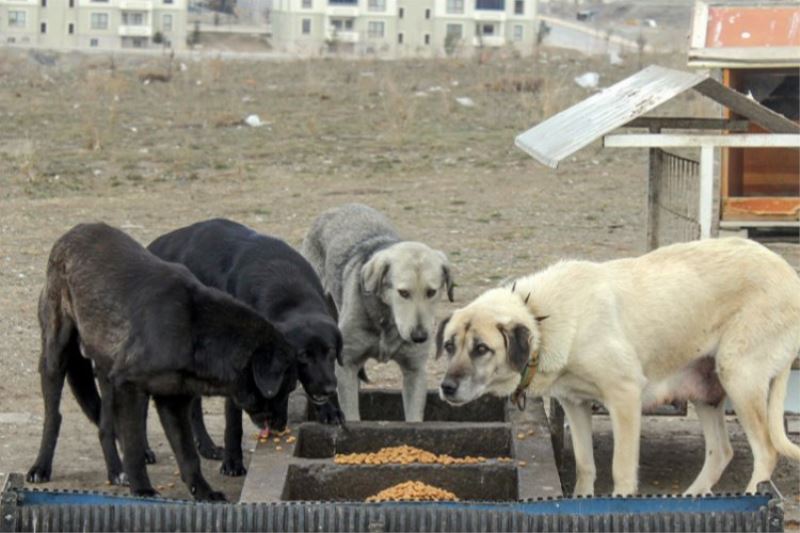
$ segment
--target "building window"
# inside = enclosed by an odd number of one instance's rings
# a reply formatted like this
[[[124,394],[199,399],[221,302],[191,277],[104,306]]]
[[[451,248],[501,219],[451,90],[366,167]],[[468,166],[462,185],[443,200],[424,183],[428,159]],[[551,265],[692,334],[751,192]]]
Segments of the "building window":
[[[90,25],[91,29],[96,30],[104,30],[108,29],[109,17],[107,13],[91,13],[90,21]]]
[[[403,19],[404,17],[404,8],[402,7],[400,7],[398,13],[398,18]]]
[[[163,3],[166,5],[172,5],[174,2],[174,0],[163,0]]]
[[[135,12],[122,12],[122,24],[125,25],[136,26],[140,26],[145,25],[146,21],[146,17],[145,13]]]
[[[514,25],[513,32],[513,39],[516,41],[522,41],[524,37],[524,27],[521,25]]]
[[[430,19],[431,14],[431,10],[430,9],[426,9],[425,12],[425,17],[426,19]]]
[[[425,46],[430,44],[430,34],[425,34],[424,39]]]
[[[369,38],[383,38],[384,34],[385,26],[383,21],[369,21],[367,34]]]
[[[398,44],[403,44],[404,40],[404,36],[403,33],[398,33]]]
[[[26,11],[8,11],[8,23],[9,27],[22,28],[26,26]]]
[[[99,43],[99,40],[95,38],[94,38],[90,40],[90,47],[98,47]]]
[[[464,14],[464,0],[447,0],[446,9],[447,14]]]
[[[514,5],[514,14],[519,15],[524,15],[525,10],[524,7],[524,0],[515,0]]]
[[[313,6],[313,0],[302,0],[302,8],[305,9],[311,9]]]
[[[457,40],[463,38],[463,26],[460,24],[446,24],[446,36],[451,39],[455,39]]]
[[[170,14],[164,14],[162,18],[162,29],[165,31],[172,31],[173,27],[173,16]]]
[[[41,7],[47,7],[47,0],[41,0]]]
[[[69,23],[68,26],[68,34],[74,34],[74,25],[73,23]]]
[[[477,34],[480,36],[495,36],[495,28],[494,24],[490,23],[479,23],[477,26]]]
[[[352,31],[354,27],[354,18],[337,18],[335,19],[331,19],[330,24],[333,29],[337,31]]]
[[[307,35],[311,33],[311,19],[302,19],[302,34]]]
[[[386,9],[386,0],[368,0],[368,10],[374,12],[384,12]]]
[[[328,0],[330,5],[351,5],[355,6],[358,5],[358,0]]]
[[[475,8],[478,10],[486,10],[505,11],[505,0],[476,0]]]
[[[70,8],[74,8],[74,4],[75,0],[69,0],[69,6]]]
[[[46,22],[42,22],[41,24],[40,22],[40,33],[45,34],[47,33],[47,26]]]

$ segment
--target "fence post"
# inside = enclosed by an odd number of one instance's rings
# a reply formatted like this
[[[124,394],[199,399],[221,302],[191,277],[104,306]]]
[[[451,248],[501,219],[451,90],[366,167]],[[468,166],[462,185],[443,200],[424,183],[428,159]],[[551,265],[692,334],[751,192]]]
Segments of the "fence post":
[[[709,144],[705,144],[701,147],[700,170],[699,213],[700,233],[700,239],[707,239],[711,237],[712,228],[713,206],[714,174],[714,146]]]
[[[659,194],[663,162],[663,151],[659,148],[655,147],[649,149],[649,163],[648,180],[647,203],[647,251],[656,249],[659,245]],[[655,134],[660,133],[661,129],[657,126],[650,126],[649,131]]]

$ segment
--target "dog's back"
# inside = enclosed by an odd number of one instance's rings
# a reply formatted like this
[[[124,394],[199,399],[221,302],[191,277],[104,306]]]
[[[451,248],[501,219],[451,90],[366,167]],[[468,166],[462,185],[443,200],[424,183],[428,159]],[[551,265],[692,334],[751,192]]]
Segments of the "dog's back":
[[[337,304],[341,305],[343,281],[346,275],[345,270],[355,257],[360,265],[377,250],[400,241],[398,234],[391,223],[382,213],[366,205],[353,203],[328,210],[315,219],[303,243],[302,252],[316,270],[326,290],[330,292]]]

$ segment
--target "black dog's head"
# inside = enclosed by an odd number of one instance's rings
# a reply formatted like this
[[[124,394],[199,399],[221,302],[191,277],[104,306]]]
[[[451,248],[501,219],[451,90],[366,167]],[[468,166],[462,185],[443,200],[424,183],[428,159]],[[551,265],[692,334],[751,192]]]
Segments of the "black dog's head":
[[[327,315],[320,316],[306,317],[288,326],[284,331],[288,342],[294,347],[298,378],[312,402],[319,405],[327,402],[329,398],[336,394],[337,383],[335,373],[336,360],[341,361],[342,337],[334,319]]]
[[[286,425],[288,398],[296,383],[296,373],[293,362],[294,350],[277,330],[268,343],[259,345],[253,352],[248,369],[242,373],[239,382],[233,392],[234,402],[247,412],[255,424],[262,428],[266,422],[272,426],[279,424]]]

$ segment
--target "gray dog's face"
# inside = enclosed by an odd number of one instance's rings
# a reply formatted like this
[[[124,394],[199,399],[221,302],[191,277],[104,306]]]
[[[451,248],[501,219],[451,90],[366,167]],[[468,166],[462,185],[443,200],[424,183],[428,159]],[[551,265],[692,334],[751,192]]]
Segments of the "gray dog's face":
[[[420,243],[414,242],[401,242],[378,252],[363,267],[361,273],[363,286],[366,292],[376,294],[392,311],[393,318],[402,339],[409,342],[423,343],[427,341],[433,328],[436,305],[444,293],[453,302],[453,285],[450,267],[445,254]]]

